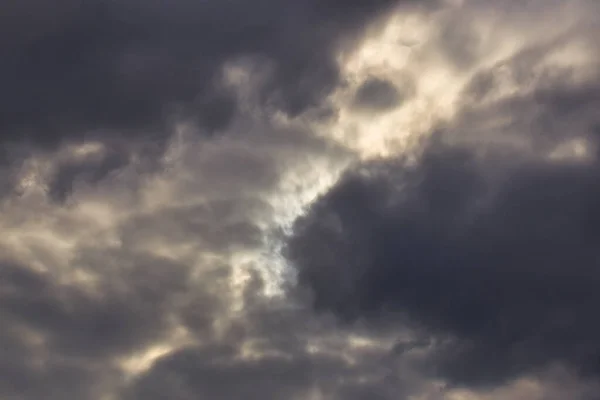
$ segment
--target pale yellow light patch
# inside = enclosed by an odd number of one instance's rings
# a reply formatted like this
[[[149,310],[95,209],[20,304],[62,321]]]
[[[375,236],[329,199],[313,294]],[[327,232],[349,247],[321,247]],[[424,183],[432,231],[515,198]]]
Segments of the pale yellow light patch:
[[[11,249],[11,252],[15,257],[24,261],[31,267],[41,272],[57,272],[55,271],[49,271],[47,260],[38,257],[37,249],[43,249],[45,257],[51,257],[58,264],[68,261],[70,253],[75,246],[75,242],[73,238],[68,238],[63,236],[55,235],[49,227],[39,226],[33,225],[20,230],[5,231],[4,237],[1,240],[4,245]]]
[[[91,156],[102,155],[106,150],[105,145],[99,142],[90,141],[82,144],[76,145],[72,145],[68,146],[64,149],[67,154],[69,154],[74,158],[79,159],[86,158]]]
[[[366,73],[375,73],[401,70],[409,63],[413,48],[420,46],[430,37],[433,31],[432,26],[425,18],[417,15],[396,14],[390,18],[383,29],[363,41],[362,45],[353,53],[340,55],[339,62],[346,77],[351,80],[359,79]]]
[[[168,343],[169,344],[160,344],[154,345],[140,354],[137,354],[122,362],[122,367],[128,375],[136,376],[141,374],[150,369],[156,360],[172,352],[174,348],[172,344]]]
[[[395,335],[391,335],[388,337],[371,337],[355,334],[348,334],[340,335],[338,332],[331,335],[322,335],[318,337],[311,338],[305,349],[309,354],[325,356],[340,359],[349,366],[357,365],[360,361],[361,357],[367,355],[379,355],[388,354],[399,338]]]
[[[381,350],[389,348],[393,344],[393,340],[384,340],[380,338],[376,338],[365,336],[354,335],[350,335],[347,339],[347,343],[351,349],[359,350],[362,349],[366,350],[381,349]]]
[[[82,226],[88,226],[90,231],[93,231],[94,233],[112,231],[106,239],[116,245],[120,242],[114,231],[123,220],[127,217],[127,213],[123,209],[119,209],[117,205],[109,201],[91,198],[85,201],[77,202],[69,211],[73,218],[80,220]]]
[[[172,261],[187,260],[193,259],[198,252],[198,248],[194,242],[176,242],[168,240],[168,232],[165,232],[165,236],[153,235],[149,238],[143,241],[137,242],[131,245],[130,249],[144,253],[153,255],[159,258]]]
[[[245,341],[240,347],[237,358],[246,361],[255,361],[260,360],[266,357],[270,357],[289,360],[293,360],[293,356],[284,351],[280,351],[275,349],[269,348],[268,340],[264,339],[260,340],[255,340],[251,339]]]
[[[356,354],[346,347],[342,346],[335,340],[314,340],[306,346],[305,349],[308,353],[314,356],[324,356],[339,359],[349,366],[355,366],[358,362],[356,356]]]
[[[411,139],[428,132],[436,121],[451,117],[455,110],[455,104],[463,84],[464,77],[442,61],[437,57],[423,57],[419,54],[423,45],[430,41],[435,33],[435,19],[431,20],[415,15],[399,15],[391,18],[387,26],[375,36],[367,39],[355,53],[340,58],[341,68],[349,83],[348,87],[341,88],[332,97],[333,102],[340,109],[339,118],[335,125],[326,128],[326,133],[358,153],[361,158],[366,159],[392,156],[410,151]],[[351,104],[353,94],[361,83],[370,77],[376,77],[388,80],[396,85],[405,99],[396,109],[377,115],[365,115],[352,109]]]
[[[558,161],[565,160],[573,160],[580,161],[593,160],[594,154],[589,143],[585,139],[577,138],[561,144],[548,155],[549,159]]]
[[[135,354],[122,357],[118,360],[118,364],[125,374],[127,379],[132,379],[150,370],[157,360],[185,346],[193,343],[193,340],[185,328],[179,327],[174,329],[169,338],[164,341],[152,344],[145,349]]]
[[[244,307],[244,294],[247,284],[251,277],[251,268],[256,267],[255,263],[259,256],[256,252],[247,252],[245,253],[238,253],[231,256],[230,261],[232,268],[231,278],[229,284],[229,294],[231,298],[230,307],[230,311],[234,313],[242,311]]]

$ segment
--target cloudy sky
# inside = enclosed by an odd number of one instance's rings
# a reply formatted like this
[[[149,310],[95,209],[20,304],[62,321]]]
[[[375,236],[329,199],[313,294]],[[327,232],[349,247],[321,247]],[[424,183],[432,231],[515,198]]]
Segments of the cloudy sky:
[[[600,396],[600,118],[600,1],[591,0],[58,0],[3,0],[0,14],[0,397],[4,400],[271,400],[599,400]]]

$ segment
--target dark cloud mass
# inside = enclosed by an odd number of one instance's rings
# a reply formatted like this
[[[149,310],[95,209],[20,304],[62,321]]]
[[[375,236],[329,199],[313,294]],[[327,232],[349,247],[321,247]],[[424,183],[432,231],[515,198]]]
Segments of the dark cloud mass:
[[[600,232],[600,165],[595,152],[587,160],[563,160],[522,153],[502,144],[489,147],[486,141],[463,140],[472,134],[448,130],[428,144],[417,166],[400,160],[380,161],[349,173],[299,221],[287,252],[298,268],[300,282],[312,289],[316,308],[332,310],[345,319],[374,319],[401,314],[442,341],[434,363],[436,373],[460,385],[493,384],[558,363],[565,363],[582,374],[600,376],[600,325],[594,316],[600,303],[597,287],[600,282],[599,256]],[[528,98],[509,98],[484,109],[501,116],[508,101],[524,107],[537,107],[545,128],[561,124],[566,117],[576,121],[571,131],[555,132],[544,131],[538,118],[526,125],[519,121],[520,112],[514,108],[515,121],[510,122],[513,134],[527,142],[542,134],[547,148],[582,135],[597,140],[593,119],[587,111],[597,104],[595,83],[582,88],[546,88]],[[456,129],[468,129],[480,111],[468,110],[465,124],[458,119]],[[592,152],[596,142],[587,143]]]
[[[243,1],[200,2],[184,0],[173,2],[60,0],[51,8],[36,0],[12,1],[3,10],[0,55],[4,61],[0,73],[2,120],[0,127],[4,141],[22,140],[21,134],[40,146],[53,146],[63,140],[80,139],[96,131],[100,135],[131,133],[145,136],[162,131],[171,112],[194,117],[210,131],[225,128],[235,110],[235,100],[221,84],[219,77],[223,63],[244,56],[263,58],[274,64],[274,72],[264,87],[266,100],[276,97],[282,110],[295,114],[316,103],[333,88],[339,78],[335,60],[336,50],[364,30],[367,23],[400,2],[393,0],[338,2],[334,1],[278,1],[264,0],[250,3]]]
[[[520,400],[597,400],[600,395],[600,169],[600,62],[597,0],[542,0],[494,2],[482,0],[2,0],[0,20],[0,399],[5,400],[259,400]]]
[[[402,101],[402,96],[398,88],[393,83],[377,78],[371,78],[360,85],[355,94],[354,103],[354,107],[359,110],[374,111],[374,112],[385,111],[392,109],[399,105]]]
[[[409,1],[391,0],[339,2],[333,1],[203,1],[179,0],[175,2],[146,1],[60,0],[51,7],[39,0],[11,1],[3,9],[0,22],[0,56],[3,60],[0,70],[0,109],[0,141],[5,145],[54,151],[60,144],[96,140],[127,140],[146,153],[153,142],[149,156],[158,156],[167,144],[177,120],[194,121],[204,132],[213,133],[226,129],[239,108],[236,95],[223,79],[223,66],[247,57],[258,61],[263,69],[271,70],[260,88],[260,102],[294,116],[320,104],[340,80],[336,57],[339,51],[351,47],[368,27],[399,3],[432,3],[428,1]]]

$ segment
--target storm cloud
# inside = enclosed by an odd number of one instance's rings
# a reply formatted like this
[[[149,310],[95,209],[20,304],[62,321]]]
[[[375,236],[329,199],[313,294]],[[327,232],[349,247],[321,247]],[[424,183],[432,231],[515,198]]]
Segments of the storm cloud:
[[[335,1],[262,1],[251,4],[243,1],[199,2],[184,0],[168,3],[135,1],[79,1],[61,0],[51,8],[35,0],[22,2],[11,1],[3,10],[1,57],[5,60],[0,73],[3,141],[23,140],[21,134],[39,146],[54,146],[64,140],[80,140],[89,135],[128,135],[160,138],[172,116],[195,118],[209,132],[225,128],[236,111],[236,100],[223,81],[221,70],[225,63],[248,57],[264,62],[264,68],[273,68],[262,88],[262,101],[273,102],[284,111],[295,114],[318,104],[339,81],[339,72],[335,60],[338,50],[358,39],[369,23],[384,15],[401,1],[387,0],[370,2],[358,1],[340,3]]]
[[[596,321],[600,228],[600,155],[598,9],[596,0],[507,2],[480,0],[441,0],[75,1],[6,0],[0,10],[0,351],[0,398],[9,400],[268,399],[356,400],[556,399],[595,400],[600,392],[600,326]]]
[[[577,87],[549,86],[525,96],[509,97],[485,106],[473,106],[427,141],[416,163],[403,158],[366,163],[349,172],[298,221],[288,246],[288,255],[298,268],[299,281],[312,290],[316,309],[333,311],[344,320],[397,318],[426,330],[440,342],[433,370],[458,385],[493,385],[562,362],[586,376],[600,374],[600,326],[594,316],[600,301],[597,289],[599,282],[600,201],[597,118],[591,110],[598,108],[597,80]],[[477,132],[490,121],[490,115],[506,120],[508,127],[496,125],[496,132]],[[585,140],[579,155],[568,152],[568,142]],[[537,112],[523,123],[521,110],[535,107]],[[492,134],[499,142],[490,144]]]

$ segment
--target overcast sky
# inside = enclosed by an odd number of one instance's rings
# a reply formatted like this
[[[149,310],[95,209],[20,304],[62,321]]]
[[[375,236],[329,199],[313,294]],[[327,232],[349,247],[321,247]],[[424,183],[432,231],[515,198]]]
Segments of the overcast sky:
[[[0,398],[4,400],[528,400],[600,400],[600,88],[600,1],[590,0],[2,0],[0,20]]]

